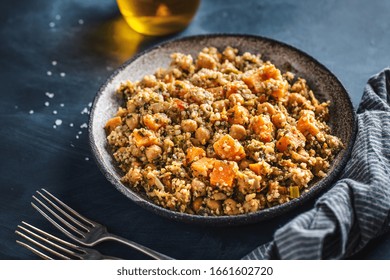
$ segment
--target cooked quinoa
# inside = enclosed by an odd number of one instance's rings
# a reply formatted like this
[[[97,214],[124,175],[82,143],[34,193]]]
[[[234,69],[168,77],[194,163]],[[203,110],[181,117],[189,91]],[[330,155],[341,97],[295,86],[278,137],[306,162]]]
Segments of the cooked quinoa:
[[[170,66],[166,69],[158,69],[155,74],[145,76],[140,82],[125,81],[116,92],[123,101],[115,116],[106,123],[107,140],[115,160],[124,173],[122,181],[134,190],[144,193],[156,204],[171,210],[200,215],[234,215],[258,211],[262,209],[285,203],[307,191],[313,179],[325,177],[332,161],[343,145],[340,139],[332,135],[327,122],[329,118],[329,101],[320,103],[304,79],[295,76],[290,72],[283,73],[269,61],[263,61],[260,55],[246,52],[240,55],[237,49],[226,47],[221,53],[214,47],[203,48],[195,60],[191,55],[172,53]]]

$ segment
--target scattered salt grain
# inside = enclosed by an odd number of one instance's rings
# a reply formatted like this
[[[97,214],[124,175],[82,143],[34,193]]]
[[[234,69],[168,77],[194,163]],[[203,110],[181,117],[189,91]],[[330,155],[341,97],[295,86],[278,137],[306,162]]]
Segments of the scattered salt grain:
[[[88,105],[88,107],[91,107],[92,106],[92,102],[89,102]]]
[[[53,128],[56,129],[58,127],[55,125],[53,125]]]
[[[84,122],[81,126],[80,124],[80,128],[87,128],[89,126],[85,123]]]
[[[72,127],[75,125],[72,123],[70,123],[69,126]]]
[[[47,71],[47,75],[50,76],[52,75],[52,72],[51,71]]]
[[[71,143],[70,145],[73,149],[75,147],[74,144]]]
[[[85,160],[88,161],[89,161],[89,157],[85,157]]]
[[[50,104],[50,103],[46,101],[44,104],[47,108]]]
[[[57,119],[56,121],[55,119],[55,123],[58,127],[59,126],[62,124],[62,120],[61,119]]]
[[[54,66],[58,65],[57,64],[57,60],[56,62],[55,60],[50,63]]]
[[[62,104],[61,102],[60,107],[64,107],[65,106],[63,102]]]
[[[82,133],[82,131],[78,131],[78,134],[81,135]]]
[[[65,77],[66,75],[66,73],[62,72],[60,74],[61,77]]]
[[[61,20],[61,15],[57,14],[55,17],[56,20]]]
[[[55,23],[54,22],[50,22],[49,25],[49,27],[54,28],[55,27]]]
[[[52,93],[46,92],[45,95],[50,98],[53,98],[54,97],[54,93]]]
[[[87,108],[84,108],[81,112],[81,114],[89,114],[89,112]]]
[[[54,116],[55,115],[58,113],[55,109],[53,112]]]
[[[18,109],[18,105],[15,105],[14,108],[17,109]]]
[[[79,139],[79,135],[76,135],[75,138],[78,139]]]
[[[81,26],[82,25],[84,24],[84,20],[83,19],[79,19],[78,22]]]
[[[35,111],[31,110],[29,112],[30,116],[32,114],[34,114],[34,112]]]

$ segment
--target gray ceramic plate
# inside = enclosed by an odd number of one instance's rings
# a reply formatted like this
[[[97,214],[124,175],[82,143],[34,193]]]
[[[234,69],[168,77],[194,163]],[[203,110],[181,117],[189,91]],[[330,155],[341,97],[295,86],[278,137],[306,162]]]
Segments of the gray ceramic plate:
[[[89,125],[89,134],[92,151],[102,172],[107,178],[120,192],[139,205],[155,213],[171,219],[206,225],[238,225],[257,222],[291,211],[308,200],[318,196],[320,192],[329,188],[338,176],[348,160],[355,137],[356,131],[356,125],[353,107],[348,94],[338,79],[327,69],[312,57],[301,51],[286,44],[262,37],[246,35],[203,35],[179,39],[161,44],[137,55],[127,62],[116,71],[100,89],[93,103]],[[105,132],[103,128],[107,120],[115,114],[121,102],[113,94],[122,81],[130,80],[134,81],[139,80],[146,74],[153,74],[158,67],[167,67],[170,61],[170,54],[175,52],[190,53],[195,57],[205,46],[212,46],[222,49],[229,45],[236,48],[241,52],[261,53],[263,60],[268,59],[284,71],[289,70],[306,79],[318,98],[331,101],[330,112],[331,119],[330,124],[333,134],[341,138],[347,147],[338,154],[325,178],[313,183],[309,191],[300,197],[285,204],[253,213],[234,216],[205,217],[176,212],[165,209],[152,203],[146,196],[134,191],[120,182],[122,173],[116,166],[107,146]]]

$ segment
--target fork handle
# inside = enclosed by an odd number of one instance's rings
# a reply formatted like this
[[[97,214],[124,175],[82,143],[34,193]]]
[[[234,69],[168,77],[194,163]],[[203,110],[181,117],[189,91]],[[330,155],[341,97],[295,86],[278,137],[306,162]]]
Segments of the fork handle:
[[[159,260],[173,260],[173,258],[172,258],[160,253],[153,250],[137,243],[124,238],[123,237],[112,234],[107,234],[105,238],[107,240],[117,241],[118,242],[126,245],[149,256],[154,259]]]

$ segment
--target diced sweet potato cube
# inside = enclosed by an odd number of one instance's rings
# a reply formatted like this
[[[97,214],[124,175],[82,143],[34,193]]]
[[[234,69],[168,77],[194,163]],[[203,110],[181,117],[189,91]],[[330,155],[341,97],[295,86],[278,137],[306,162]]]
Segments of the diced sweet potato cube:
[[[185,102],[179,99],[173,99],[173,101],[177,108],[181,111],[185,110],[188,106],[188,103]]]
[[[214,186],[225,186],[232,187],[236,174],[238,170],[238,166],[236,162],[231,161],[225,162],[227,161],[221,161],[217,160],[214,165],[214,167],[211,173],[210,174],[210,184]]]
[[[256,93],[266,93],[272,96],[277,100],[284,97],[287,91],[288,87],[288,83],[283,78],[280,71],[272,64],[265,64],[255,71],[252,71],[243,76],[242,80],[246,83],[251,90]]]
[[[228,122],[231,124],[244,124],[248,122],[249,122],[249,110],[244,107],[240,105],[235,105],[234,107],[228,110]]]
[[[307,110],[303,110],[299,119],[297,123],[297,129],[304,134],[307,133],[309,133],[313,135],[313,136],[317,135],[320,131],[316,124],[315,115],[314,117],[314,112]]]
[[[155,144],[159,144],[159,142],[157,138],[153,132],[149,130],[145,129],[135,129],[132,134],[133,137],[136,145],[138,147],[143,147],[141,146],[147,147]]]
[[[218,156],[222,159],[225,159],[235,161],[239,161],[245,157],[246,156],[245,151],[242,145],[236,140],[229,135],[223,135],[219,140],[215,142],[213,146],[214,150]]]
[[[188,164],[193,163],[191,162],[196,161],[206,156],[206,154],[205,150],[199,147],[192,147],[188,149],[187,148],[186,163]]]
[[[229,98],[230,95],[238,93],[240,89],[245,88],[247,88],[246,84],[240,81],[235,81],[228,83],[226,86],[226,90],[225,94],[226,98]]]
[[[121,125],[122,121],[120,116],[117,116],[110,119],[106,122],[105,127],[107,134],[110,134],[117,126]]]
[[[207,177],[213,168],[216,160],[217,159],[204,157],[196,161],[191,164],[191,168],[193,172],[194,175],[197,176],[201,175],[202,176]]]
[[[259,135],[260,140],[264,142],[268,142],[272,141],[274,137],[274,133],[275,129],[274,126],[270,120],[269,116],[265,115],[260,115],[252,118],[250,124],[250,128],[258,135]]]
[[[304,147],[305,145],[305,140],[306,140],[302,133],[296,128],[295,127],[291,127],[289,131],[284,135],[279,138],[279,139],[276,143],[276,147],[280,152],[284,152],[289,150],[291,151],[295,151],[299,147]]]
[[[142,119],[144,124],[147,128],[151,130],[156,131],[163,126],[167,125],[169,121],[169,119],[166,114],[162,113],[155,113],[157,114],[149,115],[150,114],[143,116],[143,118]]]
[[[266,175],[271,173],[272,172],[272,168],[271,167],[267,162],[263,161],[261,162],[256,163],[252,164],[249,164],[249,168],[257,175]]]
[[[278,140],[276,144],[276,148],[281,152],[284,152],[288,150],[289,146],[291,146],[292,141],[290,137],[288,135],[284,135]]]

